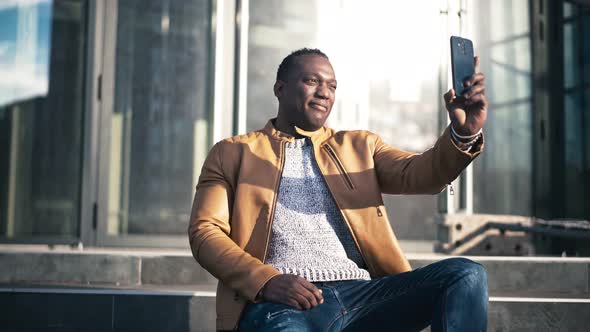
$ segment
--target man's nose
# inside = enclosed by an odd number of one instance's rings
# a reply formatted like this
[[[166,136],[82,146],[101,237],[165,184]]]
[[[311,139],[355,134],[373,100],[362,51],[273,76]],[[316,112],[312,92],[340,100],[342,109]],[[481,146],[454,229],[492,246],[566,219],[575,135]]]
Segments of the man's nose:
[[[317,87],[316,92],[316,96],[321,98],[328,99],[329,97],[329,89],[327,85],[325,84],[319,84]]]

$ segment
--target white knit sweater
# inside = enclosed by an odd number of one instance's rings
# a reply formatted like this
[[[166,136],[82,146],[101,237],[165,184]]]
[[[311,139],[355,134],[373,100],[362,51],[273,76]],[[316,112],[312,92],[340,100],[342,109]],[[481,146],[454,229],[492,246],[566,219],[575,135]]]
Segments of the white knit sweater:
[[[370,280],[369,272],[364,269],[365,265],[339,210],[325,183],[313,157],[313,147],[308,139],[302,138],[286,144],[284,167],[280,184],[272,228],[272,233],[266,263],[272,265],[282,273],[298,275],[312,282],[364,279]]]

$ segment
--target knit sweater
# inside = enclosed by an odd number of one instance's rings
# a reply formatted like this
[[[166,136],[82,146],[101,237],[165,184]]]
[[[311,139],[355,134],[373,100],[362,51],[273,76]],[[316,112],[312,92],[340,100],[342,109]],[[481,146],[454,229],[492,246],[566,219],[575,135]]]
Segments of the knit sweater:
[[[326,185],[313,156],[313,147],[308,139],[303,138],[286,143],[284,165],[272,227],[272,231],[266,263],[272,265],[284,274],[294,274],[313,282],[364,279],[370,280],[369,272],[364,269],[364,262],[344,221],[342,215]]]

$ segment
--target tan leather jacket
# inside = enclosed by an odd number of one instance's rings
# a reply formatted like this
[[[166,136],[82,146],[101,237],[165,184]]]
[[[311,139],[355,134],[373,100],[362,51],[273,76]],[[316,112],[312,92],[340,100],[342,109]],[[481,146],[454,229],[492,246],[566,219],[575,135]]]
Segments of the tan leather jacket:
[[[243,309],[248,301],[254,301],[257,294],[268,280],[280,272],[265,262],[279,184],[283,167],[285,142],[292,141],[293,137],[275,129],[271,119],[264,129],[221,141],[212,148],[203,166],[196,190],[188,232],[192,252],[196,260],[219,280],[217,295],[217,328],[221,330],[235,329]],[[339,208],[372,277],[376,277],[403,272],[411,269],[390,226],[383,203],[382,194],[435,194],[443,190],[482,150],[483,140],[469,153],[460,151],[452,142],[447,128],[434,147],[421,154],[408,153],[387,145],[376,135],[367,131],[335,131],[327,127],[314,132],[299,132],[312,140],[315,159],[329,189]]]

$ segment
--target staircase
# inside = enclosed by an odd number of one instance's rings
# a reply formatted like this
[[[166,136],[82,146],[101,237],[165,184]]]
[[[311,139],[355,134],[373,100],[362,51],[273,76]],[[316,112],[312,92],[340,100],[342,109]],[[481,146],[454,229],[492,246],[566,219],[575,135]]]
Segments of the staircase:
[[[78,251],[25,249],[0,249],[0,331],[215,331],[215,279],[200,267],[188,252],[123,251],[91,250]],[[528,257],[468,257],[483,264],[488,272],[490,300],[488,331],[588,331],[590,327],[590,258]],[[413,267],[422,266],[450,256],[431,254],[412,254],[408,256]]]

